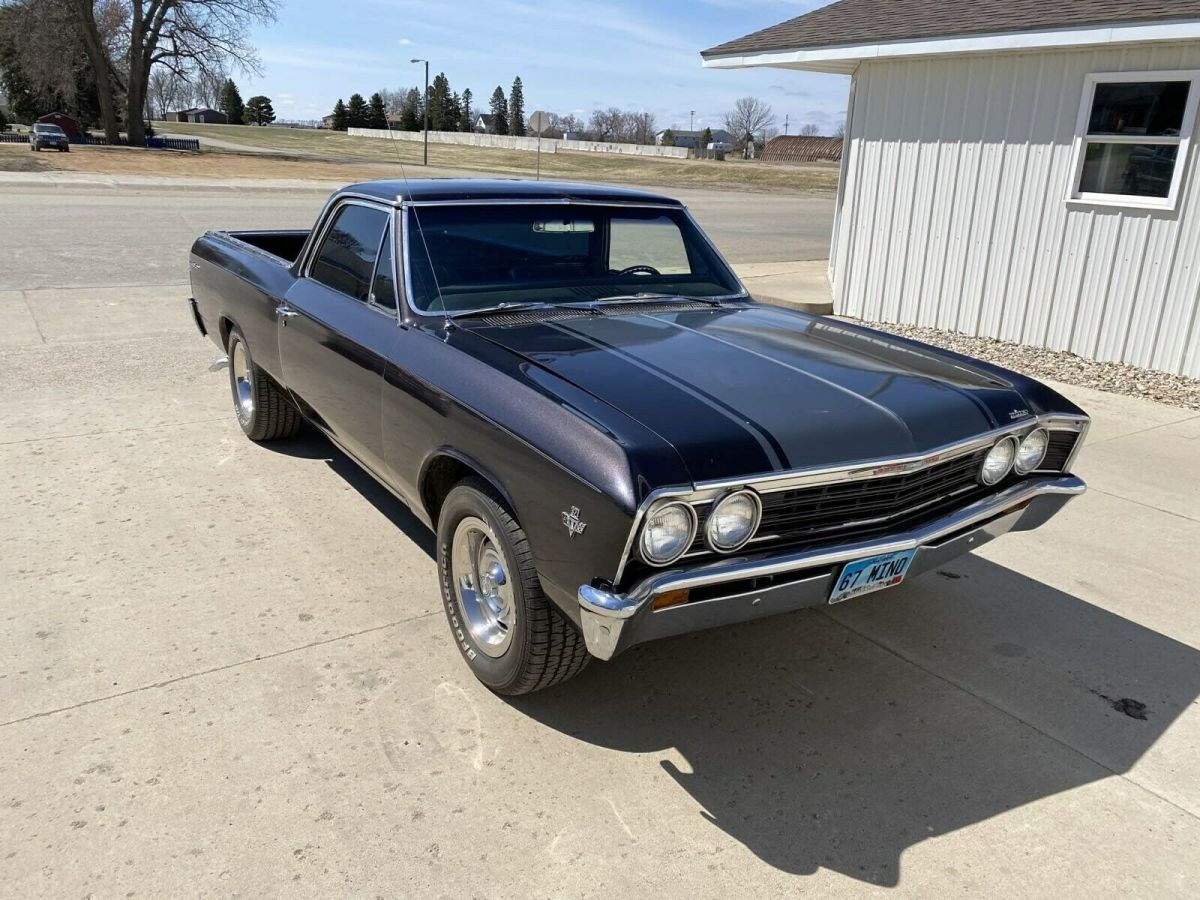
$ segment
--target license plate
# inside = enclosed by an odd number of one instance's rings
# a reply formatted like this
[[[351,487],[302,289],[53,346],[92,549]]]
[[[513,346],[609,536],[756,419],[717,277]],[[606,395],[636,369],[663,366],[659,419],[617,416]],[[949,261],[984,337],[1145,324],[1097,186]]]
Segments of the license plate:
[[[836,581],[828,603],[836,603],[871,592],[901,584],[917,550],[913,549],[880,555],[848,563],[843,568]]]

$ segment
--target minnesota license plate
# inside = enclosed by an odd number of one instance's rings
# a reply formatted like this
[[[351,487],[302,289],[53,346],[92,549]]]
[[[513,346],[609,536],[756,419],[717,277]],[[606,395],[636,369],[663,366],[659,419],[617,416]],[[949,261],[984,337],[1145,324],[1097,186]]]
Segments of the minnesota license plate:
[[[917,550],[913,549],[880,555],[848,563],[843,568],[835,583],[829,602],[836,603],[871,592],[900,584],[903,579]]]

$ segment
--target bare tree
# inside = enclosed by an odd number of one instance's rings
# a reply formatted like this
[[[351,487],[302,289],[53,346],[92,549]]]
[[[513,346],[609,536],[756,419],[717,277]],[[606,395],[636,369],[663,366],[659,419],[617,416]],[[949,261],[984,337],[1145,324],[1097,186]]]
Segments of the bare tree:
[[[725,127],[732,137],[736,146],[742,147],[748,138],[762,133],[769,126],[774,124],[775,118],[771,106],[757,97],[747,96],[736,101],[734,109],[725,114]]]
[[[191,89],[178,74],[160,66],[152,70],[148,86],[148,95],[152,111],[160,119],[165,119],[170,111],[186,104],[185,95],[190,94]]]
[[[803,136],[816,136],[820,135],[820,128],[814,123],[807,123],[801,128],[800,133]]]
[[[230,63],[244,71],[257,73],[259,69],[255,52],[248,40],[248,30],[252,24],[274,20],[278,0],[129,0],[122,52],[106,49],[96,19],[93,0],[71,0],[76,10],[89,56],[98,74],[102,107],[107,103],[115,109],[114,94],[109,91],[106,102],[104,84],[114,80],[118,59],[123,64],[127,131],[130,144],[141,145],[145,143],[145,128],[142,113],[151,71],[158,64],[184,78],[194,78]],[[99,77],[102,71],[110,78]]]
[[[841,122],[836,128],[833,136],[839,138],[844,138],[846,129],[845,122]]]
[[[630,113],[629,120],[630,139],[636,144],[651,144],[655,143],[656,129],[655,117],[652,113],[644,112]]]

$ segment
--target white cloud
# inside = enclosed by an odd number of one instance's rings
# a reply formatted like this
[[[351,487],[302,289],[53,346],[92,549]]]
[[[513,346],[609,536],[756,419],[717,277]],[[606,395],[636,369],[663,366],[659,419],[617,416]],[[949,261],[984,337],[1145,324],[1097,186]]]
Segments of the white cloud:
[[[403,46],[410,46],[414,43],[411,39],[405,38],[400,38],[397,42],[398,45]]]

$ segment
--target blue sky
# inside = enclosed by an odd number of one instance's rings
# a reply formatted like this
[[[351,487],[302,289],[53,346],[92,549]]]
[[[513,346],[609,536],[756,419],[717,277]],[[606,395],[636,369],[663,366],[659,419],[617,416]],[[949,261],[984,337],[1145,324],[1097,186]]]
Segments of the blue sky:
[[[705,70],[698,51],[824,5],[827,0],[468,0],[351,0],[335,4],[313,0],[283,0],[277,22],[254,31],[263,71],[261,77],[234,74],[244,98],[260,92],[272,98],[279,118],[312,119],[328,113],[338,97],[418,84],[424,75],[408,59],[428,56],[432,75],[444,70],[454,90],[472,89],[475,109],[486,102],[497,83],[507,91],[515,75],[522,76],[528,113],[537,108],[587,117],[592,109],[611,105],[653,112],[660,127],[687,127],[689,110],[696,109],[696,127],[719,127],[736,98],[752,93],[772,104],[781,130],[785,114],[791,116],[790,134],[806,122],[815,122],[828,134],[844,117],[849,78],[783,70]]]

